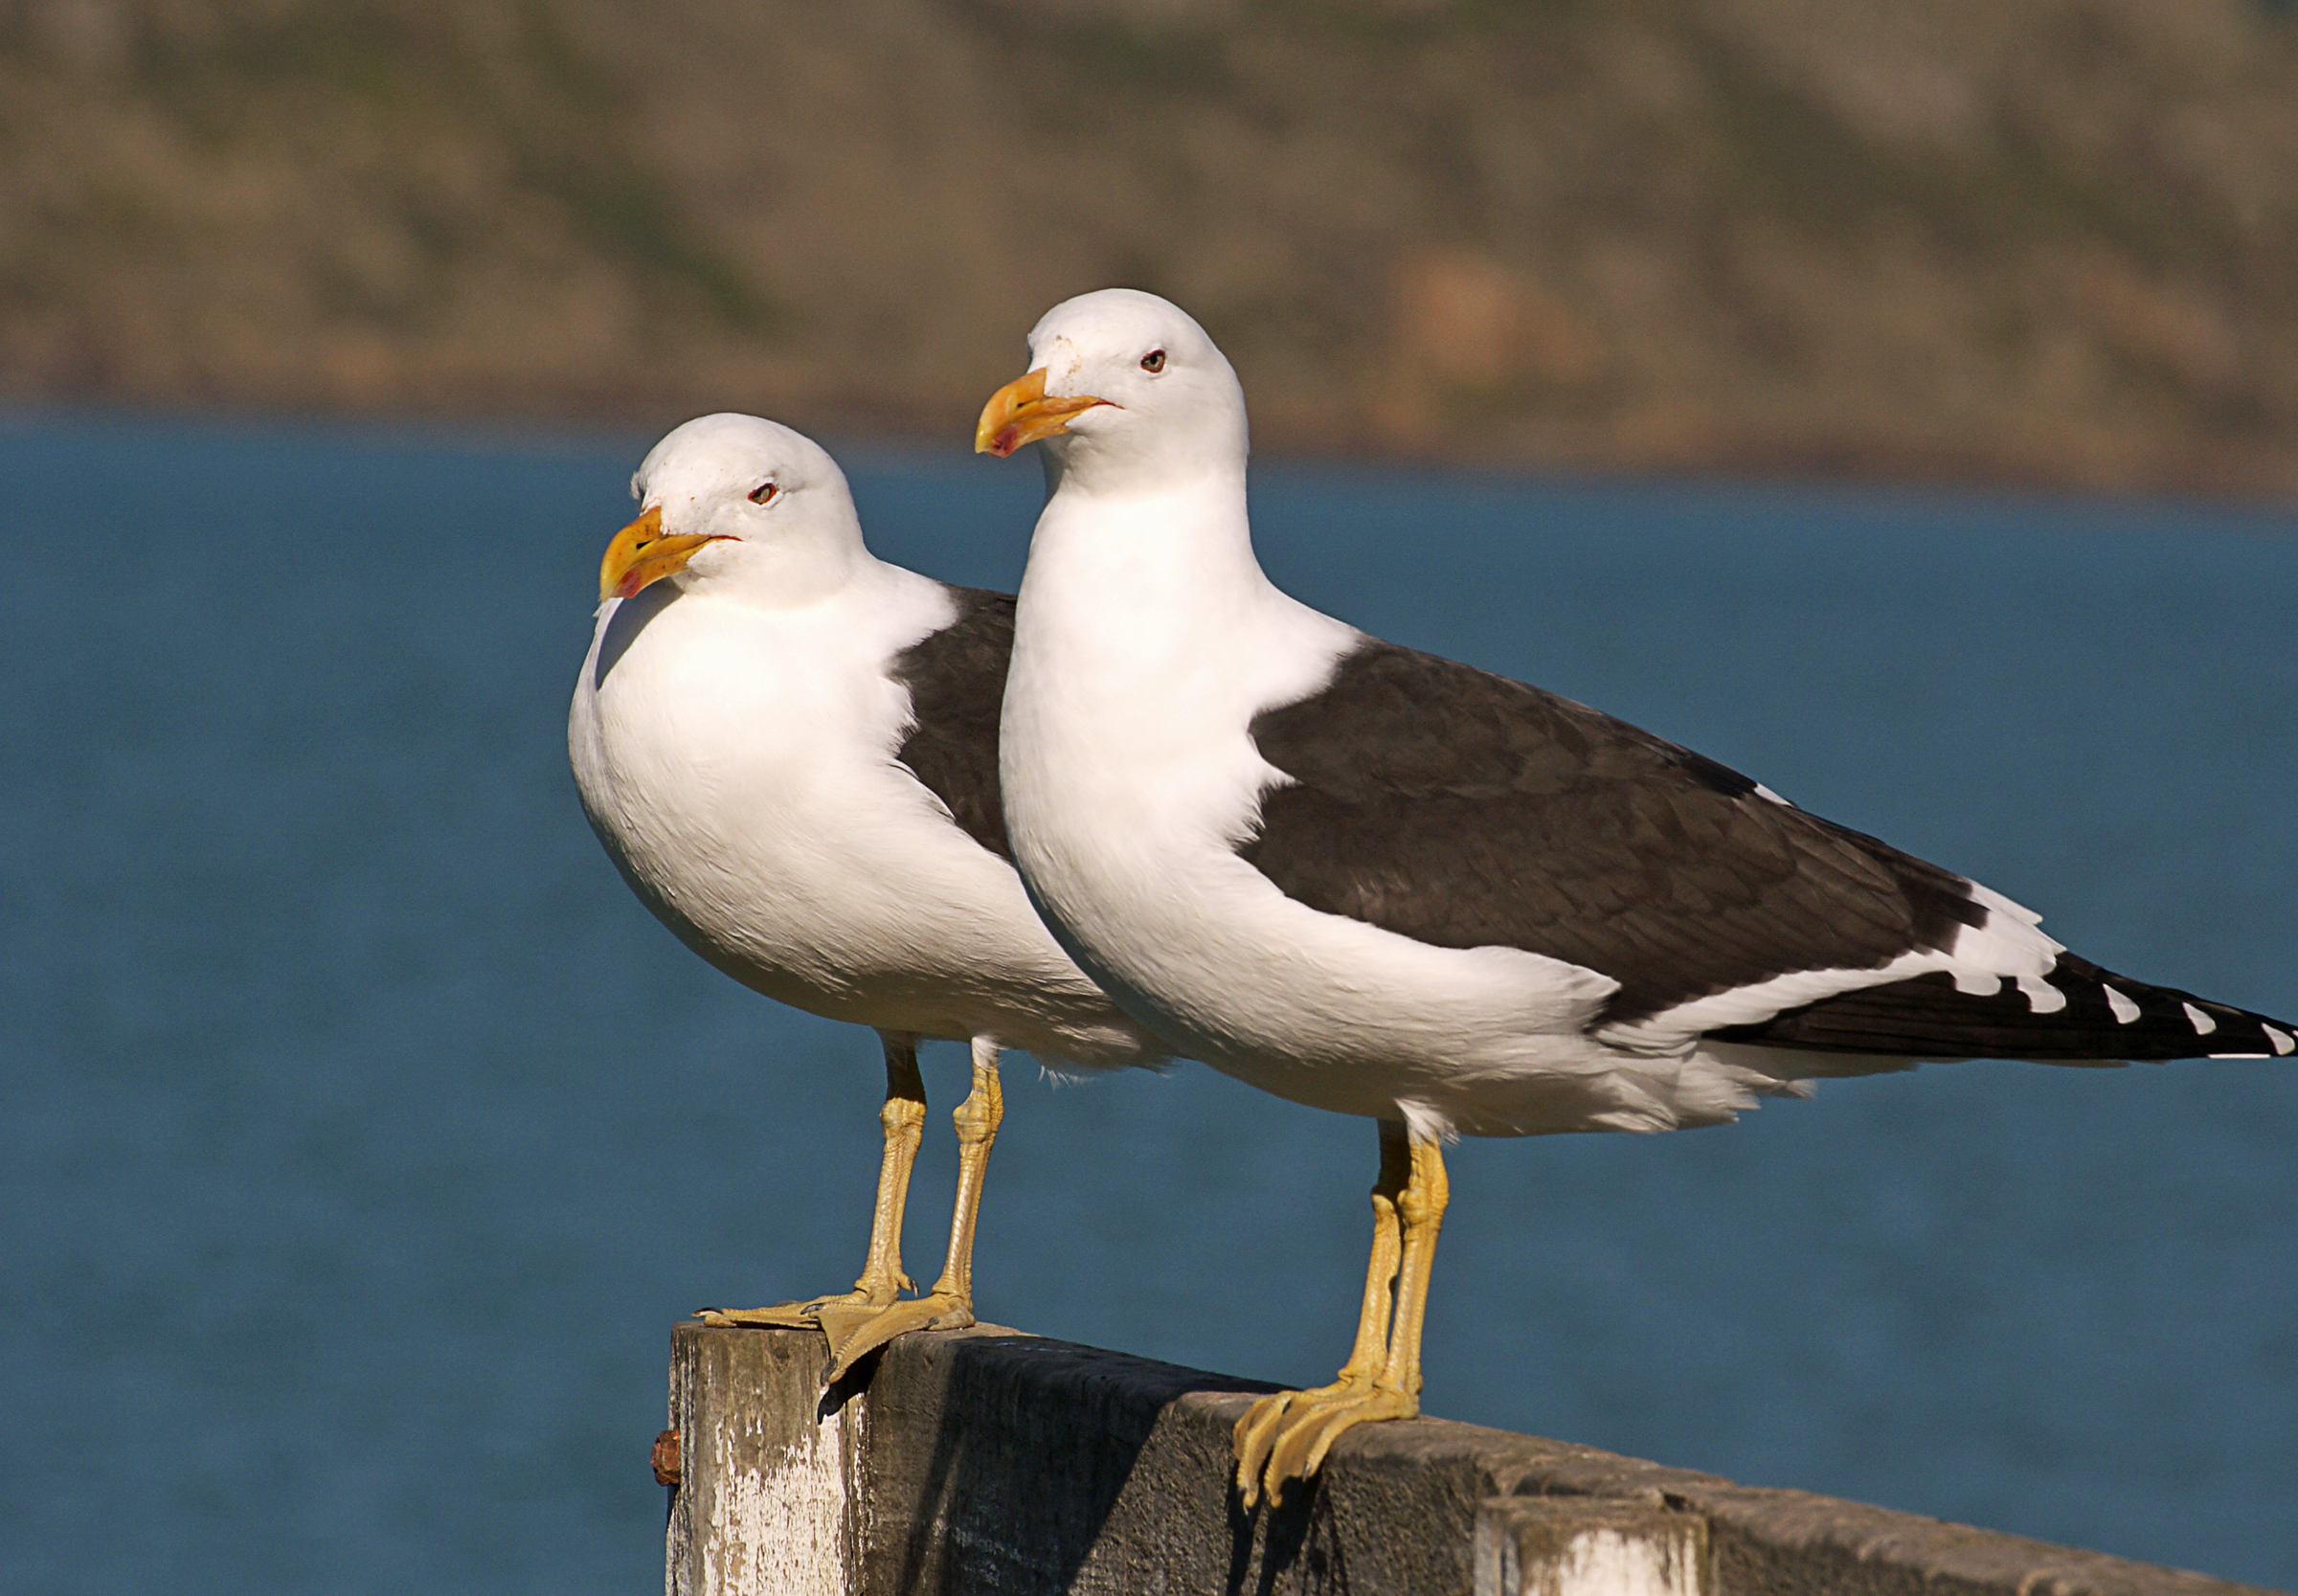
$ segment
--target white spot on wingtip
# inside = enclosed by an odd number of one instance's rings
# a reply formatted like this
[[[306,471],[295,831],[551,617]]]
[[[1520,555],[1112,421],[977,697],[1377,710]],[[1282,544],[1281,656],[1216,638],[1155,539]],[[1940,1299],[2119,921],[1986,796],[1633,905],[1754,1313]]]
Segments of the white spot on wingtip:
[[[2197,1035],[2207,1035],[2215,1032],[2218,1027],[2215,1020],[2190,1002],[2181,1004],[2183,1011]]]
[[[1758,783],[1754,789],[1756,796],[1777,804],[1792,808],[1793,804],[1764,784]]]
[[[2064,992],[2039,978],[2020,976],[2017,979],[2017,985],[2028,1000],[2031,1012],[2038,1015],[2055,1014],[2066,1008],[2069,1001]]]
[[[2116,1021],[2123,1024],[2132,1023],[2140,1018],[2142,1010],[2136,1002],[2113,987],[2102,984],[2102,988],[2109,1007]]]
[[[2276,1055],[2287,1055],[2298,1050],[2298,1041],[2287,1033],[2273,1026],[2261,1026]]]
[[[2016,921],[2028,926],[2039,926],[2041,914],[2015,902],[1989,888],[1966,878],[1964,884],[1968,896],[1993,912],[2006,915]],[[2054,941],[2050,944],[2057,952],[2064,952],[2063,948]]]

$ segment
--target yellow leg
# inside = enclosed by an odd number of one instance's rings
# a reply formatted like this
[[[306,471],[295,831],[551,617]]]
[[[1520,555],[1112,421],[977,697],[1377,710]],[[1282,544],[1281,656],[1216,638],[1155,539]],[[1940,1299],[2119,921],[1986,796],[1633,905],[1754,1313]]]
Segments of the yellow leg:
[[[1433,1253],[1450,1192],[1438,1144],[1415,1140],[1408,1146],[1408,1178],[1396,1200],[1400,1242],[1392,1321],[1380,1369],[1368,1385],[1327,1387],[1328,1394],[1303,1394],[1289,1405],[1258,1484],[1273,1499],[1290,1479],[1307,1479],[1319,1468],[1333,1442],[1350,1427],[1367,1422],[1416,1416],[1421,1384],[1420,1347]],[[1249,1507],[1258,1494],[1248,1484],[1242,1490]]]
[[[970,1303],[972,1260],[985,1170],[1003,1113],[997,1046],[978,1038],[973,1045],[973,1071],[970,1094],[953,1113],[959,1152],[959,1173],[952,1230],[943,1273],[933,1289],[935,1294],[949,1294]]]
[[[1003,1113],[996,1045],[978,1037],[973,1042],[972,1091],[954,1113],[959,1158],[959,1173],[947,1258],[942,1275],[923,1296],[889,1305],[869,1314],[842,1308],[822,1315],[834,1358],[827,1379],[834,1382],[864,1356],[900,1335],[918,1329],[961,1329],[976,1322],[971,1303],[971,1265],[985,1169]]]
[[[749,1310],[705,1310],[696,1316],[712,1325],[816,1327],[824,1309],[873,1312],[894,1304],[902,1291],[915,1288],[900,1266],[901,1232],[912,1171],[922,1135],[926,1102],[912,1037],[881,1032],[887,1070],[887,1093],[880,1116],[885,1140],[865,1270],[850,1293]]]
[[[1399,1204],[1402,1234],[1402,1252],[1396,1306],[1396,1321],[1379,1385],[1417,1398],[1422,1387],[1421,1346],[1434,1252],[1449,1202],[1449,1181],[1438,1142],[1431,1140],[1410,1146],[1411,1177]]]
[[[888,1092],[880,1115],[885,1143],[866,1267],[851,1294],[856,1299],[881,1305],[893,1301],[904,1290],[914,1290],[914,1284],[901,1268],[901,1239],[912,1171],[921,1140],[927,1105],[912,1037],[886,1040]]]
[[[1247,1507],[1257,1501],[1262,1471],[1281,1433],[1280,1422],[1294,1405],[1368,1390],[1386,1360],[1391,1321],[1392,1292],[1400,1262],[1401,1248],[1397,1203],[1408,1182],[1409,1159],[1406,1129],[1400,1122],[1383,1121],[1380,1125],[1381,1166],[1370,1195],[1374,1217],[1373,1239],[1353,1352],[1332,1384],[1311,1390],[1275,1392],[1256,1402],[1236,1427],[1233,1444],[1237,1483]]]

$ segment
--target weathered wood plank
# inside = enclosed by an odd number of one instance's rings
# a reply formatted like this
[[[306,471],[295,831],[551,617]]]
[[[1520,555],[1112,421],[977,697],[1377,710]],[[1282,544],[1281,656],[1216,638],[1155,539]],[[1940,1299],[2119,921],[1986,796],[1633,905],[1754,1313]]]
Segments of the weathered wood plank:
[[[825,1350],[813,1333],[710,1328],[688,1322],[673,1333],[671,1417],[681,1462],[667,1533],[667,1596],[2263,1596],[2255,1587],[1797,1492],[1764,1490],[1586,1448],[1438,1420],[1367,1426],[1343,1436],[1313,1489],[1249,1515],[1229,1488],[1229,1428],[1262,1385],[991,1327],[899,1339],[826,1396],[819,1386]]]

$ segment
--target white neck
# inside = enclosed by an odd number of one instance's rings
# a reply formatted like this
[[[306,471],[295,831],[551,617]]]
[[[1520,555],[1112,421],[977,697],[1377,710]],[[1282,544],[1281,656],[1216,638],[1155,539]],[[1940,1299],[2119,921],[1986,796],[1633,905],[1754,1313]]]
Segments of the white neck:
[[[1155,708],[1161,700],[1222,698],[1233,686],[1239,656],[1293,605],[1269,580],[1253,554],[1242,474],[1197,476],[1152,492],[1097,490],[1091,477],[1072,469],[1060,475],[1038,523],[1020,592],[1014,674],[1069,707],[1081,732],[1097,723],[1141,734],[1161,718]]]
[[[1043,563],[1084,580],[1090,571],[1110,578],[1148,581],[1177,600],[1193,594],[1199,599],[1273,590],[1252,548],[1243,471],[1200,470],[1182,476],[1161,475],[1148,485],[1134,461],[1108,462],[1102,451],[1048,451],[1048,500],[1032,538],[1029,571],[1035,573]],[[1140,614],[1138,601],[1127,607]]]
[[[1156,491],[1101,491],[1071,461],[1039,520],[1021,590],[1002,745],[1009,810],[1034,807],[1055,785],[1072,796],[1085,784],[1101,791],[1100,802],[1153,805],[1174,772],[1202,767],[1204,760],[1239,761],[1239,780],[1261,768],[1245,731],[1257,709],[1315,691],[1359,634],[1292,600],[1268,580],[1252,551],[1242,470],[1195,475]]]

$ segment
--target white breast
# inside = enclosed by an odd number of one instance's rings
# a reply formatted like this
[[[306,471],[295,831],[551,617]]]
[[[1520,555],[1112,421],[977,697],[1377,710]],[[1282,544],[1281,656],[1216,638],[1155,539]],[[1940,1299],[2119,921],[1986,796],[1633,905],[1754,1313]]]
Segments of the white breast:
[[[1003,1044],[1090,1065],[1139,1058],[1139,1042],[1059,951],[1030,910],[1010,867],[962,834],[935,796],[894,761],[912,712],[908,691],[887,669],[900,650],[954,618],[952,602],[937,583],[874,561],[869,572],[835,596],[802,606],[766,610],[666,582],[602,612],[570,712],[570,753],[586,813],[628,880],[658,915],[707,959],[766,995],[833,1018],[937,1037],[987,1034]]]

